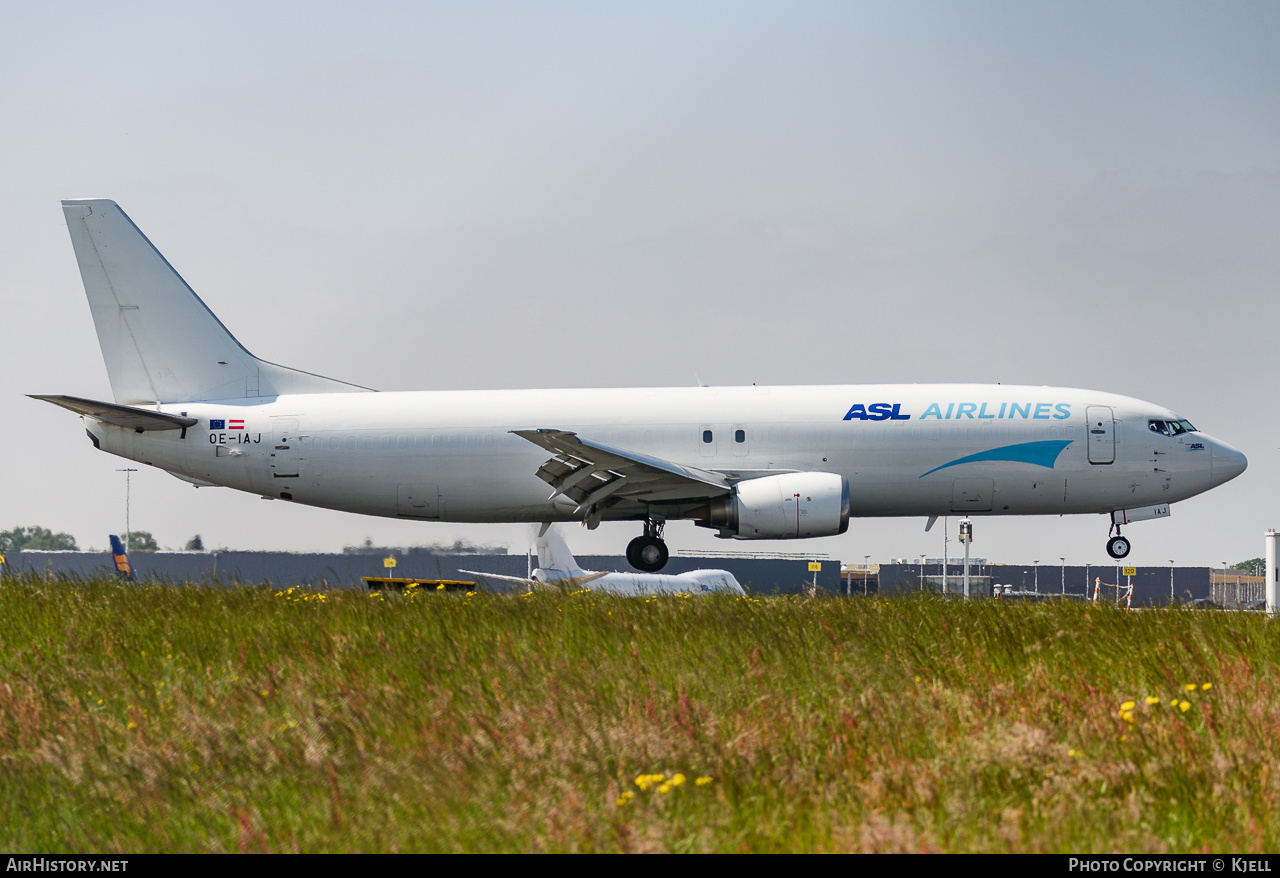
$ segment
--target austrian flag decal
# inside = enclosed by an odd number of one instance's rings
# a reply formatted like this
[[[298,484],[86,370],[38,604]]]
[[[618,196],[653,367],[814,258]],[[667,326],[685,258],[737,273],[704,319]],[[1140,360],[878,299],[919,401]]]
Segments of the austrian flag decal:
[[[234,419],[229,421],[229,430],[241,430],[245,429],[244,424],[244,420],[236,420]]]

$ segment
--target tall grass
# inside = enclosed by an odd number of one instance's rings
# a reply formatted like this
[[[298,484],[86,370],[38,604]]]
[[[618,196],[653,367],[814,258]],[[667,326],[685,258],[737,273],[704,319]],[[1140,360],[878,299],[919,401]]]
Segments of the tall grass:
[[[1192,851],[1265,851],[1280,848],[1280,772],[1274,744],[1280,725],[1277,624],[1254,614],[1178,611],[1126,612],[1071,604],[792,598],[618,599],[587,593],[502,597],[452,594],[388,595],[254,588],[142,587],[31,578],[0,580],[0,810],[0,847],[25,851]]]

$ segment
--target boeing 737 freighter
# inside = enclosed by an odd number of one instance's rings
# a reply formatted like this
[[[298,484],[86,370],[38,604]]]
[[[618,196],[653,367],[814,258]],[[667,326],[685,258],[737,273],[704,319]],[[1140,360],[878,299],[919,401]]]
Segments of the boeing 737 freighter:
[[[530,589],[536,586],[554,586],[584,589],[622,596],[730,594],[745,596],[745,591],[732,574],[721,569],[701,569],[673,575],[622,572],[588,571],[579,567],[561,534],[550,525],[543,525],[535,541],[540,566],[526,578],[468,570],[458,572],[518,584]]]
[[[657,572],[669,558],[662,530],[668,520],[691,520],[732,539],[790,539],[842,534],[852,517],[982,515],[1104,514],[1110,517],[1108,553],[1120,559],[1130,552],[1121,525],[1169,515],[1170,505],[1238,477],[1248,465],[1243,454],[1162,406],[1114,394],[1071,388],[999,385],[912,385],[381,392],[262,361],[242,347],[127,216],[109,199],[62,201],[113,393],[113,403],[68,396],[37,396],[80,414],[95,448],[167,471],[197,486],[225,486],[276,499],[371,515],[454,522],[529,522],[627,520],[643,522],[643,533],[628,544],[627,558],[638,570]]]

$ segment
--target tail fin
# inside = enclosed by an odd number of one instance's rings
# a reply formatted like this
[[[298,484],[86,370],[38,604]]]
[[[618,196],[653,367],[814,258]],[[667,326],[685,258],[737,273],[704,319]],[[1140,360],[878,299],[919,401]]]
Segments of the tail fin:
[[[113,558],[118,575],[126,581],[135,581],[135,575],[133,571],[124,546],[118,536],[111,534],[109,538]]]
[[[545,571],[550,570],[561,571],[568,577],[581,577],[585,572],[580,568],[559,531],[552,525],[546,529],[545,533],[536,539],[536,545],[539,561],[539,569]]]
[[[231,334],[114,201],[105,199],[63,200],[63,208],[116,402],[126,405],[260,397],[293,394],[362,391],[366,388],[261,361],[248,352]]]

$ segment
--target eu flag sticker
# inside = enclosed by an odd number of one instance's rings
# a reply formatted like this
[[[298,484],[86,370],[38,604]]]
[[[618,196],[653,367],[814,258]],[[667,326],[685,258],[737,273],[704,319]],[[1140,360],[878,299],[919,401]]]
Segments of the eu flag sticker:
[[[225,430],[225,419],[211,419],[209,429],[212,430]]]

